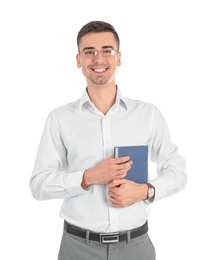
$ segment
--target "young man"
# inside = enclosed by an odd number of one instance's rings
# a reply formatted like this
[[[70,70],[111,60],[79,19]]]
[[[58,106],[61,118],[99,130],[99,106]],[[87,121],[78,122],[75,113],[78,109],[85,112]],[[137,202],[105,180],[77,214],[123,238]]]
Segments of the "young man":
[[[33,196],[38,200],[55,199],[64,199],[61,211],[61,216],[64,220],[64,231],[58,259],[63,260],[69,259],[74,260],[118,259],[155,260],[155,249],[148,235],[148,225],[147,220],[151,203],[176,193],[185,187],[187,179],[184,160],[179,154],[176,146],[170,142],[169,132],[163,117],[160,112],[154,105],[124,97],[115,83],[115,75],[117,67],[121,65],[121,54],[119,50],[119,37],[112,25],[101,21],[94,21],[83,26],[77,36],[78,52],[76,57],[78,68],[81,68],[87,82],[87,87],[84,91],[83,96],[77,101],[53,110],[48,117],[43,134],[30,183]],[[136,145],[147,145],[150,159],[158,165],[158,178],[150,179],[148,183],[136,183],[125,178],[133,163],[128,156],[114,158],[113,153],[114,146],[132,146]]]

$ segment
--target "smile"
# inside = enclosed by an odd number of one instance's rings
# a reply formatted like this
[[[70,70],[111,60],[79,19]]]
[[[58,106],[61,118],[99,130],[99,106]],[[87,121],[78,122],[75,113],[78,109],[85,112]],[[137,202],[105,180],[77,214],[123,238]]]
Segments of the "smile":
[[[108,69],[104,68],[99,68],[101,69],[97,68],[99,69],[95,68],[96,69],[92,68],[93,71],[97,73],[102,73],[106,71]]]

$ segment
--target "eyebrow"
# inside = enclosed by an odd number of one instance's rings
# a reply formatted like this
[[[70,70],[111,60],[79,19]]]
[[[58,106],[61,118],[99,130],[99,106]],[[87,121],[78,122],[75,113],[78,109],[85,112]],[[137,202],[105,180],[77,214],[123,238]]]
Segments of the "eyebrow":
[[[106,49],[109,48],[110,50],[110,48],[113,49],[114,49],[113,46],[106,45],[101,47],[102,49]],[[93,47],[86,47],[82,49],[84,50],[82,51],[87,50],[95,50],[95,48]]]

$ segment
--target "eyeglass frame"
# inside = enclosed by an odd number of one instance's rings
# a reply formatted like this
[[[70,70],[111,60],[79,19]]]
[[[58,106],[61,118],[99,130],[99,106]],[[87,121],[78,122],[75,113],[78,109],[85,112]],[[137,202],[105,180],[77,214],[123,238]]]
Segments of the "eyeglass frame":
[[[92,58],[97,56],[99,52],[100,53],[102,53],[100,54],[104,57],[107,57],[103,55],[103,52],[107,51],[107,49],[104,49],[100,51],[92,50],[94,49],[90,49],[88,50],[94,52],[94,56],[88,58]],[[111,55],[110,56],[106,56],[109,57],[114,56],[114,54],[119,52],[118,48],[117,50],[111,49],[110,52],[111,50]],[[86,56],[84,52],[85,51],[81,52],[80,51],[77,53],[82,54],[83,54],[83,57],[86,58]]]

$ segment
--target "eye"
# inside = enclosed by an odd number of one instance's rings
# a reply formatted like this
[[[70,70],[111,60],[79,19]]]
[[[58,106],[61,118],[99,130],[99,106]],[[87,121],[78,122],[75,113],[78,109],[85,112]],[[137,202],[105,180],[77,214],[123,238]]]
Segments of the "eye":
[[[84,55],[95,55],[95,51],[93,50],[86,50],[85,52],[84,50]]]
[[[111,54],[112,53],[112,49],[106,49],[101,51],[103,52],[101,53],[106,54]]]

